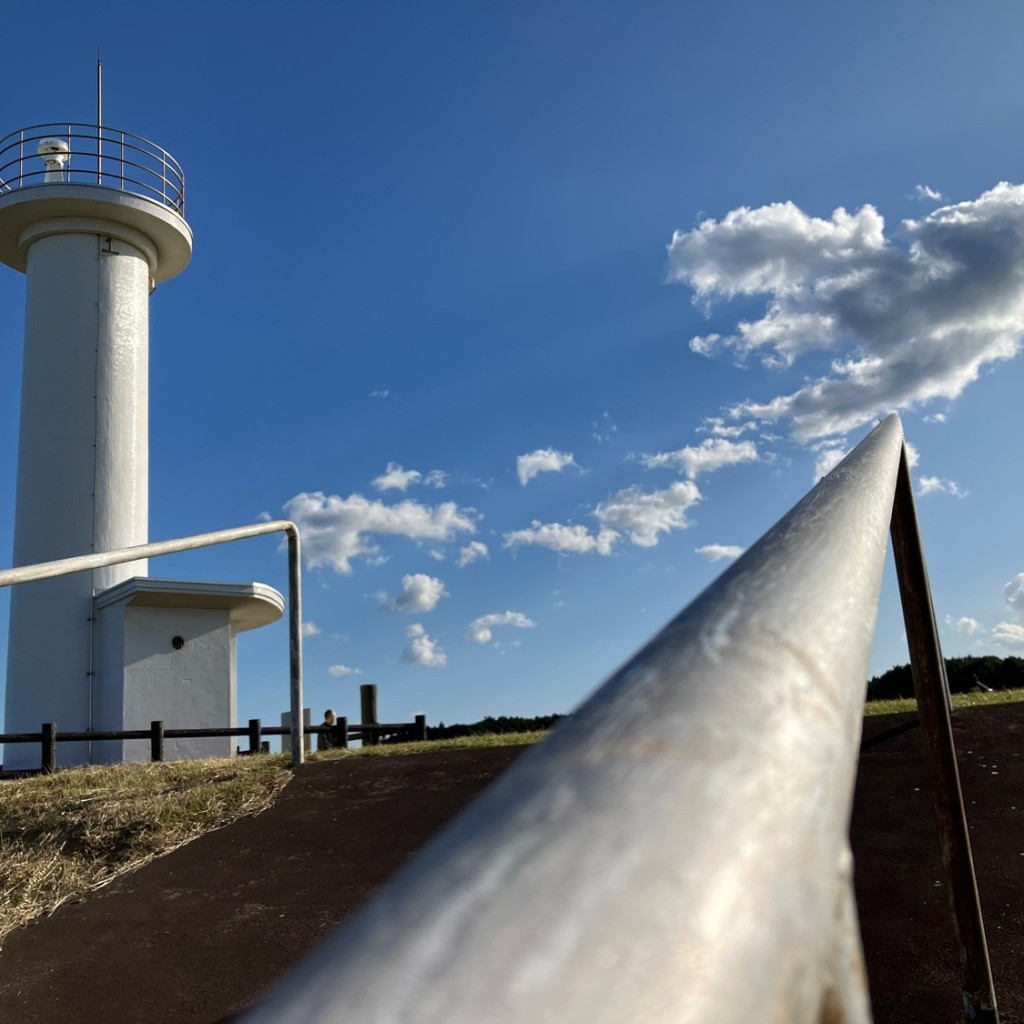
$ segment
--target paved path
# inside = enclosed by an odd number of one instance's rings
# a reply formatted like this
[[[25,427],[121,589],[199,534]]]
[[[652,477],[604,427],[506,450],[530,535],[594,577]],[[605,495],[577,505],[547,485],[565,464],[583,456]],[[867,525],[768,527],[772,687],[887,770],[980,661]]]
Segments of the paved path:
[[[521,751],[519,747],[313,763],[303,767],[270,811],[201,839],[42,922],[9,936],[0,958],[0,1021],[30,1024],[70,1020],[80,1024],[213,1024],[248,1004],[282,971],[378,886]],[[862,753],[851,833],[856,857],[856,883],[876,1024],[957,1024],[962,1021],[957,967],[941,876],[919,728],[890,733],[908,716],[866,719],[865,736],[872,744]],[[1024,1024],[1024,737],[1024,704],[956,713],[955,730],[1003,1024]]]

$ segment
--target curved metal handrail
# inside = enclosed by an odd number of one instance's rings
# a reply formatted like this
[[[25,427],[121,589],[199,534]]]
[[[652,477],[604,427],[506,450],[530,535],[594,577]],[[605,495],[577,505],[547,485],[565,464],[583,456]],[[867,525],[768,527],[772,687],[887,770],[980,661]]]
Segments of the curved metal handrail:
[[[28,187],[38,187],[55,182],[98,185],[151,199],[183,216],[185,212],[185,176],[180,164],[166,150],[144,137],[110,127],[71,122],[36,124],[0,137],[0,195]],[[62,166],[57,170],[42,168],[43,159],[37,152],[37,144],[47,138],[58,138],[68,146],[68,152],[62,155]]]

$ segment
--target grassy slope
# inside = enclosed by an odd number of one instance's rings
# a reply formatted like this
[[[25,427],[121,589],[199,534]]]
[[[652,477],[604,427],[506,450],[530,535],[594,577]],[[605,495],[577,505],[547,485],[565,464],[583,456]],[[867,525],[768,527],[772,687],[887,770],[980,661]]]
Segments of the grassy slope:
[[[1024,688],[991,692],[975,692],[955,694],[952,697],[952,704],[955,709],[1024,701]],[[915,711],[918,707],[915,698],[901,699],[870,701],[865,706],[865,716]]]

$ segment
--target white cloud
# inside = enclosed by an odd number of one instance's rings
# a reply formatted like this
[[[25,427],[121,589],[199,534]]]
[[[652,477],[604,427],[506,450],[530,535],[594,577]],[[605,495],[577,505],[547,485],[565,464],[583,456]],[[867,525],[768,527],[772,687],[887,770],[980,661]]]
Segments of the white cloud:
[[[833,445],[827,445],[819,449],[815,463],[813,480],[816,482],[826,475],[839,464],[848,453],[845,447]]]
[[[350,667],[343,664],[336,664],[330,666],[327,671],[333,677],[341,677],[351,675],[358,675],[362,674],[362,668]]]
[[[992,629],[992,639],[1003,646],[1013,648],[1024,647],[1024,626],[1014,623],[1000,622]]]
[[[963,489],[954,481],[933,476],[921,476],[918,480],[918,495],[923,497],[933,493],[946,493],[961,499],[969,495],[969,491]]]
[[[504,547],[511,548],[521,545],[534,545],[548,548],[560,553],[574,553],[578,554],[595,552],[602,555],[610,555],[619,534],[613,530],[601,529],[597,535],[592,534],[582,525],[569,526],[557,523],[543,524],[535,519],[530,528],[504,533]]]
[[[910,468],[914,468],[919,464],[920,456],[918,449],[910,442],[905,440],[904,444],[906,450],[908,466]]]
[[[744,553],[745,549],[741,547],[733,545],[709,544],[695,549],[695,552],[713,563],[725,559],[734,560]]]
[[[414,470],[406,470],[399,464],[389,461],[385,473],[379,476],[372,481],[374,487],[381,491],[396,489],[404,492],[410,484],[419,482],[422,478],[422,474]]]
[[[301,629],[301,635],[304,637],[309,637],[317,635],[321,633],[321,630],[316,623],[310,620],[302,622]]]
[[[414,539],[449,540],[458,532],[474,533],[476,528],[472,510],[459,508],[453,501],[430,507],[409,499],[391,506],[356,493],[344,498],[319,492],[303,492],[290,499],[284,506],[285,513],[300,529],[305,562],[312,568],[327,565],[344,574],[352,573],[352,558],[360,557],[372,561],[380,561],[380,548],[368,540],[367,535],[392,535]]]
[[[926,185],[916,184],[914,190],[913,198],[931,201],[942,201],[946,198],[942,193]]]
[[[686,517],[687,510],[701,500],[701,494],[695,483],[678,481],[662,491],[644,492],[634,485],[618,492],[598,505],[593,513],[602,527],[602,533],[616,529],[626,532],[633,544],[644,547],[652,547],[658,544],[658,534],[676,529],[684,529],[692,524]]]
[[[405,633],[411,642],[402,652],[402,660],[423,665],[429,667],[442,667],[446,665],[447,657],[435,641],[426,632],[423,626],[417,623],[409,626]]]
[[[942,412],[924,416],[924,422],[931,423],[945,423],[947,420],[947,415]]]
[[[733,335],[693,339],[692,349],[708,354],[727,347],[742,356],[759,351],[768,365],[785,368],[806,351],[837,351],[829,372],[771,400],[742,402],[729,411],[733,418],[788,419],[797,441],[848,432],[893,409],[911,407],[935,398],[955,399],[985,366],[1018,354],[1024,321],[1024,187],[1002,183],[974,200],[942,207],[901,226],[907,249],[894,246],[885,238],[883,218],[869,205],[852,214],[840,208],[828,220],[810,217],[790,202],[733,210],[720,221],[706,220],[691,232],[675,232],[669,250],[668,279],[689,285],[704,306],[717,297],[764,294],[768,300],[762,319],[738,323]]]
[[[953,627],[957,632],[972,636],[980,632],[984,632],[984,628],[980,622],[972,617],[966,616],[961,617],[954,622],[950,615],[945,618]]]
[[[652,468],[671,466],[683,469],[691,481],[703,473],[710,473],[726,466],[749,461],[759,461],[759,456],[755,443],[751,441],[734,442],[722,437],[706,438],[696,446],[687,446],[672,452],[643,455],[640,460],[645,467]]]
[[[1016,577],[1005,585],[1003,589],[1003,595],[1006,603],[1012,607],[1018,608],[1024,608],[1024,573],[1018,573]]]
[[[491,641],[493,636],[492,627],[506,625],[522,629],[534,628],[535,623],[522,613],[518,612],[507,611],[503,613],[493,613],[475,619],[469,626],[468,636],[474,643],[485,644]]]
[[[543,472],[559,472],[569,466],[576,466],[573,453],[549,449],[539,449],[531,453],[518,456],[516,462],[517,473],[521,484],[525,486],[530,480]]]
[[[443,596],[447,595],[443,581],[437,578],[424,574],[408,574],[402,578],[403,591],[393,599],[383,604],[382,608],[392,612],[413,614],[432,611]]]
[[[732,438],[738,437],[750,430],[756,430],[758,425],[754,420],[739,424],[727,425],[723,417],[705,417],[701,425],[696,429],[700,433],[709,433],[717,437]]]
[[[457,564],[460,568],[464,567],[482,559],[489,559],[488,547],[485,543],[478,541],[472,541],[460,549],[459,558]]]
[[[448,482],[448,474],[441,470],[433,469],[427,473],[423,480],[424,485],[432,488],[439,489],[444,488]]]
[[[375,398],[387,398],[391,392],[387,389],[378,389],[370,392],[370,397]]]

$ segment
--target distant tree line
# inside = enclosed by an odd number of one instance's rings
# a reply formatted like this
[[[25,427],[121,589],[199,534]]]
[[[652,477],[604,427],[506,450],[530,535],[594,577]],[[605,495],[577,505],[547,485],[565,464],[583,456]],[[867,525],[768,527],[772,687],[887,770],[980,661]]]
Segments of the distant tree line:
[[[427,731],[428,739],[441,739],[484,734],[498,734],[537,731],[550,729],[565,716],[558,714],[528,718],[513,716],[486,717],[476,723],[446,725],[442,721],[436,726],[428,726]]]
[[[951,692],[962,693],[986,687],[995,690],[1024,688],[1024,659],[1012,656],[1003,658],[993,656],[977,657],[968,656],[944,659]],[[911,697],[915,696],[910,666],[905,664],[890,669],[868,681],[867,700],[878,700]]]

